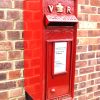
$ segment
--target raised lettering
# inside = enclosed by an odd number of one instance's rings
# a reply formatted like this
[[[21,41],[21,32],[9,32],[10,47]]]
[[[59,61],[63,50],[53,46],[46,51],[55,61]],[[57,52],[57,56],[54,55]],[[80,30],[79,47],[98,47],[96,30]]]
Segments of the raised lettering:
[[[54,5],[49,5],[48,7],[51,14],[52,12],[54,7],[52,6]]]
[[[67,13],[70,14],[71,14],[71,7],[68,6],[67,9]]]

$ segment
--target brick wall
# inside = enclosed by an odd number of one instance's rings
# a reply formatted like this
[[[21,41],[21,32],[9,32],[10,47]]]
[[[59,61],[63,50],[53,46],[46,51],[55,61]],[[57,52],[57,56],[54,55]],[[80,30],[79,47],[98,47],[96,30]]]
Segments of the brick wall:
[[[80,21],[78,27],[77,47],[77,54],[76,58],[77,58],[76,64],[76,68],[75,91],[75,100],[100,100],[100,0],[78,0],[78,18]]]
[[[80,21],[78,27],[77,47],[77,53],[76,58],[77,56],[76,65],[76,70],[75,89],[75,100],[99,100],[100,98],[100,49],[100,0],[78,0],[78,18]],[[0,0],[0,100],[24,100],[23,77],[23,30],[23,19],[22,15],[23,11],[23,1],[21,0]]]
[[[23,94],[24,96],[23,83],[23,35],[22,37],[23,29],[23,20],[22,16],[23,10],[23,4],[21,0],[0,0],[0,100],[22,100],[24,99]]]

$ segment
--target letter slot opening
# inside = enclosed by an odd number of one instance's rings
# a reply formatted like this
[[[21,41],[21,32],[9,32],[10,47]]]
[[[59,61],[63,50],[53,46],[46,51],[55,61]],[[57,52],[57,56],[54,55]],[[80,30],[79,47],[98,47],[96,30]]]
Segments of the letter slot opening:
[[[45,15],[45,25],[48,26],[73,26],[78,22],[77,18],[73,15]]]

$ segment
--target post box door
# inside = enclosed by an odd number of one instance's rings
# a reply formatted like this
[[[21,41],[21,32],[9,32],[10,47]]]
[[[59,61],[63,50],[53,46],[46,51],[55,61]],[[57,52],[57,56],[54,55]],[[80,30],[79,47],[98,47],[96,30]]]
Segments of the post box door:
[[[69,95],[70,93],[70,77],[71,77],[70,73],[71,61],[70,63],[71,55],[71,47],[72,41],[47,41],[47,65],[46,63],[47,67],[47,72],[45,73],[47,73],[46,77],[47,75],[46,87],[46,91],[47,95],[46,95],[48,99],[54,98],[64,95]]]

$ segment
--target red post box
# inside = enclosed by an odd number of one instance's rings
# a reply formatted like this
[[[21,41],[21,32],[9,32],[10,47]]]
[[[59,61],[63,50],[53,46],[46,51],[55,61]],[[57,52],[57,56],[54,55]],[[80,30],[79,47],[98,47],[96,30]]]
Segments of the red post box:
[[[25,33],[24,40],[25,48],[24,52],[25,58],[24,62],[25,66],[24,70],[25,70],[24,74],[25,78],[25,87],[26,93],[28,100],[34,99],[35,100],[63,100],[63,98],[70,100],[72,100],[72,99],[74,95],[74,82],[75,64],[76,48],[76,44],[77,24],[78,20],[77,19],[77,0],[42,0],[44,1],[38,0],[37,2],[33,1],[35,0],[31,1],[30,0],[25,2],[25,10],[24,14],[25,24],[24,30],[25,29],[24,35]],[[33,22],[29,22],[29,20],[27,16],[35,16],[35,13],[36,15],[38,11],[38,16],[30,18],[35,20]],[[32,2],[34,6],[32,7]],[[29,94],[31,98],[29,99]],[[35,29],[34,25],[36,25]],[[39,4],[36,6],[34,5]],[[36,18],[38,17],[39,19]]]

